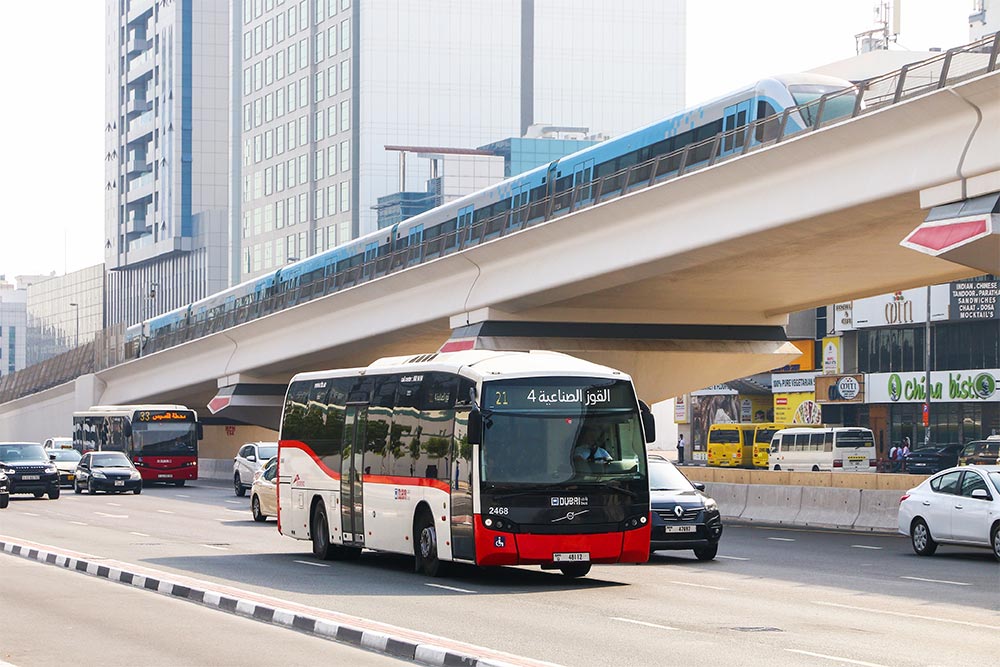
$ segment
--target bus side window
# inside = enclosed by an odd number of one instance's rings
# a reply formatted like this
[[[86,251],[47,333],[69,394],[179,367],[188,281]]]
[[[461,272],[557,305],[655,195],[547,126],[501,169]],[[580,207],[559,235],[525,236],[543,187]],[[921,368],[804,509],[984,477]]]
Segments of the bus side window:
[[[794,434],[783,434],[781,442],[781,451],[786,452],[795,451],[794,442],[795,438]]]
[[[821,431],[816,433],[810,434],[810,451],[817,451],[815,452],[823,451],[824,443],[824,435]]]
[[[809,436],[808,432],[803,434],[796,434],[795,439],[795,451],[809,451]]]
[[[824,435],[824,447],[823,451],[828,452],[832,452],[834,444],[834,432],[830,431],[826,431]]]

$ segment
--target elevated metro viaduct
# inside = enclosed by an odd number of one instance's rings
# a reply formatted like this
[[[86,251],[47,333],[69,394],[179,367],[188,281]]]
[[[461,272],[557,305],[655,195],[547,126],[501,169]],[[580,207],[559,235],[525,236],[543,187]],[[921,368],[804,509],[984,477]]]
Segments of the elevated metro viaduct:
[[[218,414],[273,428],[277,424],[279,394],[296,371],[365,365],[379,356],[422,353],[455,346],[555,349],[616,367],[634,375],[640,396],[650,403],[718,382],[779,367],[798,354],[786,341],[782,329],[789,313],[816,306],[1000,270],[1000,257],[992,251],[997,225],[979,241],[963,239],[962,265],[900,245],[928,216],[929,209],[1000,191],[1000,72],[996,71],[767,147],[497,239],[100,372],[0,406],[0,439],[45,437],[69,429],[71,411],[99,403],[176,402],[202,409],[224,388],[215,406],[230,405]]]

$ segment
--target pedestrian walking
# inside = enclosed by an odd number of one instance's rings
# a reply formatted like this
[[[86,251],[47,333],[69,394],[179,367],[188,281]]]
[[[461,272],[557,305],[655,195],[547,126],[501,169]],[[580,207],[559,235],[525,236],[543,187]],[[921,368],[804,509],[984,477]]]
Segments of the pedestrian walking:
[[[678,434],[677,445],[677,449],[678,461],[679,465],[684,463],[684,451],[685,445],[684,438],[683,434]]]

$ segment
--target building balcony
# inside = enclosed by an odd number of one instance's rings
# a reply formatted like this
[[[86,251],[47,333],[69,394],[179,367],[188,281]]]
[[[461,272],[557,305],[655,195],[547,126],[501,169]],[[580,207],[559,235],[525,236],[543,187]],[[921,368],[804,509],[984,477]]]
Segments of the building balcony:
[[[152,108],[152,102],[145,99],[133,98],[128,100],[126,110],[129,115],[147,112]]]
[[[128,39],[126,52],[128,55],[132,55],[143,52],[150,48],[151,44],[151,41],[140,37],[133,36]]]
[[[151,171],[152,167],[145,157],[144,155],[143,157],[133,158],[129,159],[126,164],[126,173],[130,175],[137,174],[143,174]]]
[[[127,219],[125,227],[125,234],[131,237],[148,233],[149,230],[146,224],[146,220],[144,216],[136,216]]]
[[[126,140],[130,143],[143,139],[153,132],[155,121],[154,115],[152,111],[148,111],[131,120],[128,125]]]
[[[131,24],[140,20],[144,20],[153,10],[154,0],[130,0],[127,15],[127,23]]]
[[[154,186],[154,180],[152,172],[145,175],[129,180],[127,186],[126,203],[135,203],[148,198],[152,198]]]
[[[149,50],[141,55],[133,59],[128,63],[127,76],[127,82],[131,85],[152,75],[154,63],[154,54],[153,50]]]

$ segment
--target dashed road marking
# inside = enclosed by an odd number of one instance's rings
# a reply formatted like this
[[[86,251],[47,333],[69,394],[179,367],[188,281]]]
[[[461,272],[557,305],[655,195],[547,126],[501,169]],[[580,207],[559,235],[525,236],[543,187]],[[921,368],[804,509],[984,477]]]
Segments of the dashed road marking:
[[[672,584],[700,588],[723,591],[731,590],[727,588],[695,583],[688,582],[682,581],[671,581],[667,582]]]
[[[228,503],[233,504],[243,504],[243,502],[234,500],[227,500],[224,502]]]
[[[223,551],[228,550],[226,547],[218,546],[219,545],[202,544],[201,546],[212,549],[217,550],[221,550]]]
[[[808,656],[830,660],[847,664],[858,665],[864,667],[884,667],[884,665],[841,657],[794,649],[790,649],[786,648],[785,650],[790,652]]]
[[[626,618],[618,617],[612,617],[611,620],[639,625],[649,627],[671,631],[675,631],[680,630],[677,628],[658,624]]]
[[[902,576],[899,578],[904,579],[932,583],[936,583],[961,586],[971,586],[971,583],[960,582],[945,580],[939,580],[927,578],[906,576]]]
[[[311,566],[316,567],[328,568],[331,565],[327,564],[319,563],[300,560],[294,560],[293,562]]]
[[[813,601],[813,603],[821,606],[825,606],[894,616],[939,622],[993,630],[1000,630],[1000,625],[991,625],[967,621],[914,614],[887,610],[862,607],[821,601]]]
[[[95,512],[96,515],[108,518],[127,519],[129,515],[112,514],[96,511]]]
[[[73,521],[69,521],[69,523],[76,525],[85,526],[90,525],[84,522],[74,521]]]
[[[159,510],[155,510],[159,513],[170,514],[174,514],[174,512],[168,510],[158,509]]]
[[[116,503],[108,502],[106,503],[108,506],[119,507],[122,505],[120,503]]]
[[[748,561],[751,559],[744,557],[740,557],[721,555],[717,555],[716,558],[723,559],[741,561]]]
[[[774,541],[789,542],[793,542],[796,540],[792,538],[772,537],[765,538]]]
[[[873,550],[881,550],[884,548],[878,546],[862,545],[854,544],[849,546],[853,548]]]
[[[425,586],[438,588],[452,591],[456,592],[467,593],[476,593],[475,591],[466,589],[439,584],[425,583]]]
[[[144,533],[140,532],[130,531],[130,534],[137,536],[144,537],[151,537],[151,535]]]

